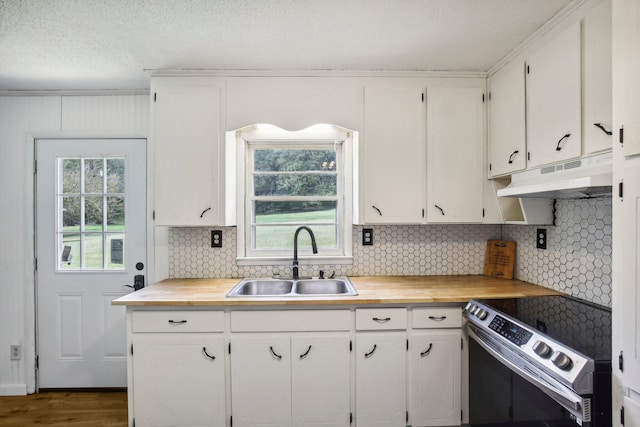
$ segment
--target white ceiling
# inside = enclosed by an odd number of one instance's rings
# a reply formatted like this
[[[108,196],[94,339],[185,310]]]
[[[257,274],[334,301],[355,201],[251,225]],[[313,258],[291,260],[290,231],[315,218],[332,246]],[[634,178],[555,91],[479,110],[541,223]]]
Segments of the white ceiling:
[[[0,90],[144,89],[149,87],[148,74],[143,70],[158,69],[257,70],[291,70],[486,71],[552,17],[575,0],[0,0]]]

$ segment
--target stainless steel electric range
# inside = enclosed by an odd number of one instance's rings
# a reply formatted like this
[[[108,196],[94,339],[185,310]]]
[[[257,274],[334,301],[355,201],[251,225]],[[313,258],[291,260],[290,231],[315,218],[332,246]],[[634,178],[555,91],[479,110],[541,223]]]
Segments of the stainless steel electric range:
[[[485,426],[607,427],[611,426],[611,311],[607,308],[566,296],[552,296],[516,299],[510,305],[500,301],[470,301],[462,312],[468,321],[468,332],[472,340],[470,360],[470,425]]]

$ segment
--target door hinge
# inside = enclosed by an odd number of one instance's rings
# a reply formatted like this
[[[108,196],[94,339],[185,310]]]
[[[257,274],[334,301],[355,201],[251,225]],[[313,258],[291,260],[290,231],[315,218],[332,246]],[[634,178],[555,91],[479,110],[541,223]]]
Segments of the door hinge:
[[[623,351],[620,351],[619,357],[618,358],[619,370],[622,372],[624,372],[624,360]]]
[[[623,181],[620,181],[618,185],[618,190],[619,194],[618,196],[619,198],[623,198]]]
[[[624,144],[624,127],[621,127],[619,130],[619,142],[620,144]]]
[[[625,425],[625,420],[624,407],[621,407],[620,412],[620,421],[621,425]]]

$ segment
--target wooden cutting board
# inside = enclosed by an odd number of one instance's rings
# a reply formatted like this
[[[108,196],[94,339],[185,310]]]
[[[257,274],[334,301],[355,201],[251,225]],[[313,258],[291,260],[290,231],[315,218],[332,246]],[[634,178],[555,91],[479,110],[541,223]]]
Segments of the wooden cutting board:
[[[516,247],[516,242],[512,241],[490,240],[487,243],[484,268],[484,275],[497,278],[512,279],[513,275],[515,261]]]

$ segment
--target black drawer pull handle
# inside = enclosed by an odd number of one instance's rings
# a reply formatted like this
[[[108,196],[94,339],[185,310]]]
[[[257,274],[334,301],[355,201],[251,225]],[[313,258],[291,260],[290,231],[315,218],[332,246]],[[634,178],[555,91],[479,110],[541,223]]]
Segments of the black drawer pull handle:
[[[380,209],[374,205],[372,205],[372,208],[376,210],[380,216],[384,216],[383,215]]]
[[[187,323],[187,320],[181,320],[175,321],[177,320],[170,320],[172,319],[168,320],[168,324],[169,323],[173,325],[176,325],[183,324]]]
[[[383,318],[373,317],[372,320],[373,320],[380,323],[384,323],[389,321],[392,319],[389,317]]]
[[[509,157],[508,163],[511,164],[513,163],[513,157],[520,152],[518,151],[520,150],[515,150]]]
[[[446,320],[447,316],[429,316],[428,318],[431,320],[439,322],[445,320]]]
[[[211,207],[208,208],[202,211],[201,216],[200,214],[200,218],[203,218],[204,214],[208,211],[211,210]]]
[[[562,142],[564,141],[572,135],[569,133],[567,133],[557,142],[556,151],[560,151],[563,147],[562,145],[561,147]]]
[[[275,357],[279,360],[283,359],[282,358],[282,355],[276,353],[273,348],[274,347],[270,346],[270,351],[274,357]]]
[[[202,350],[205,356],[210,359],[213,360],[215,360],[215,356],[214,355],[210,355],[207,351],[206,347],[203,347]]]
[[[374,344],[373,348],[368,352],[364,354],[365,359],[366,358],[372,356],[375,351],[377,347],[377,344]]]
[[[313,346],[309,345],[307,350],[302,354],[298,357],[301,359],[304,359],[309,353],[312,347]]]
[[[423,357],[427,356],[430,352],[432,348],[433,344],[431,343],[430,342],[428,348],[420,353],[421,357]]]
[[[600,129],[607,135],[612,135],[612,131],[607,131],[605,127],[600,123],[594,123],[594,126],[598,127]]]
[[[445,213],[443,209],[439,206],[438,205],[434,205],[436,209],[437,208],[440,211],[443,216],[445,215]]]

